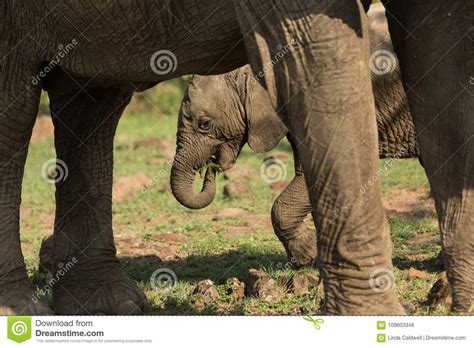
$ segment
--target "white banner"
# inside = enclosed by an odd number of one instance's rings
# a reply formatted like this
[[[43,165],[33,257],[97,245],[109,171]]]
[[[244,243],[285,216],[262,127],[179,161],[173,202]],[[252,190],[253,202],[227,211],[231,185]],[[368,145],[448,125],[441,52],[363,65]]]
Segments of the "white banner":
[[[120,346],[147,347],[236,347],[293,347],[300,345],[320,348],[324,344],[329,344],[333,347],[386,347],[403,344],[403,347],[441,347],[474,346],[474,317],[326,317],[322,316],[302,317],[218,317],[214,316],[186,317],[152,316],[129,317],[101,316],[88,317],[84,316],[64,317],[0,317],[1,332],[0,347],[37,347],[68,347],[81,345],[89,347]]]

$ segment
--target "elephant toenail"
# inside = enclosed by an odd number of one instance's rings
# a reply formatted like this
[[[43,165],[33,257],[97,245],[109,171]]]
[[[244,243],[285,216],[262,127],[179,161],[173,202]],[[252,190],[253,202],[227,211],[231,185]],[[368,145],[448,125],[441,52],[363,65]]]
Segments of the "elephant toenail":
[[[117,308],[116,314],[121,315],[135,315],[143,313],[139,305],[137,305],[134,301],[130,300],[118,304],[120,305]]]

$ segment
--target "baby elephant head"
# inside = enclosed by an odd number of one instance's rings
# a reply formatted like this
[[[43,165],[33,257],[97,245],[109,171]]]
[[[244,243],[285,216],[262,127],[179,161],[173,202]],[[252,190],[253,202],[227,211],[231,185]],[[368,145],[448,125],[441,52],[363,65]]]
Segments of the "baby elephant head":
[[[176,199],[183,205],[189,208],[198,209],[208,206],[214,199],[216,187],[215,180],[215,174],[217,170],[226,170],[231,168],[235,162],[242,148],[247,142],[252,149],[257,152],[265,152],[273,148],[288,132],[273,108],[267,92],[254,78],[250,67],[246,66],[226,74],[211,76],[194,76],[190,82],[181,106],[178,123],[177,148],[171,175],[171,188]],[[195,192],[194,183],[197,172],[201,170],[207,167],[201,192]]]

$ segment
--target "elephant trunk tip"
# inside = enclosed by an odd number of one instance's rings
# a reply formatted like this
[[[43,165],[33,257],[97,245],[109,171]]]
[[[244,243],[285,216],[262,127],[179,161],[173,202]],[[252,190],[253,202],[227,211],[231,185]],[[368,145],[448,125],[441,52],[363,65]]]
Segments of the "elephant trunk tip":
[[[205,174],[201,191],[197,193],[194,186],[195,178],[195,171],[182,171],[173,167],[171,178],[171,189],[174,196],[180,204],[190,209],[201,209],[210,205],[215,198],[216,188],[216,178],[215,180],[216,172],[212,168],[208,167]]]

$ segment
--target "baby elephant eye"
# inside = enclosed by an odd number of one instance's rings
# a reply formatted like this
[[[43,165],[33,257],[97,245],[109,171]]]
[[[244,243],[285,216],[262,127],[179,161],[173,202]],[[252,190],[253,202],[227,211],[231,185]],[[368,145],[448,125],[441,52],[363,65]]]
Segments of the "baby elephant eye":
[[[211,128],[212,123],[211,120],[207,119],[200,119],[198,122],[198,128],[203,131],[209,131]]]

